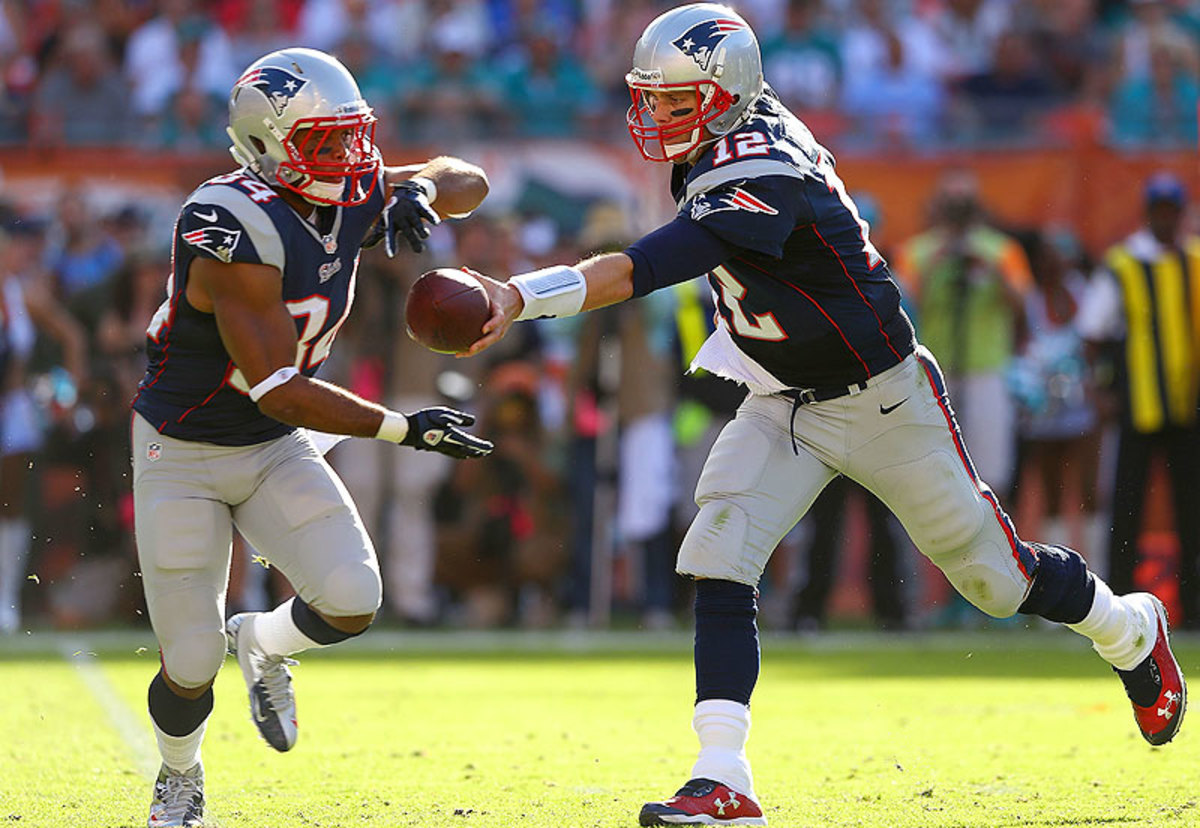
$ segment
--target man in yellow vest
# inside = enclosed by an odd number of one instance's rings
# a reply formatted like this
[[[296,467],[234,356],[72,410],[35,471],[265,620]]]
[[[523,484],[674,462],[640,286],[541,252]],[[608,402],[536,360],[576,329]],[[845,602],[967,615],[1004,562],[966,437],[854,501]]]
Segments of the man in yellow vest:
[[[1077,321],[1080,332],[1089,343],[1116,343],[1114,387],[1120,400],[1119,446],[1112,502],[1109,582],[1118,593],[1132,589],[1150,460],[1161,453],[1170,476],[1180,553],[1178,582],[1185,627],[1200,628],[1200,597],[1197,593],[1197,559],[1200,552],[1200,514],[1193,500],[1200,478],[1200,429],[1197,425],[1198,391],[1200,387],[1200,238],[1182,233],[1187,198],[1181,181],[1169,173],[1158,173],[1148,180],[1145,189],[1146,225],[1109,250],[1089,289]]]

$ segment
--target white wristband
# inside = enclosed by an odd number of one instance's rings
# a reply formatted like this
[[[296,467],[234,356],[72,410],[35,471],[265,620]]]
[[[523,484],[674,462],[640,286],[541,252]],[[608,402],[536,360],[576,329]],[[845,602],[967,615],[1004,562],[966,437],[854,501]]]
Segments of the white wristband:
[[[587,285],[585,277],[578,268],[559,265],[512,277],[509,281],[520,293],[525,305],[516,320],[525,320],[546,317],[566,317],[579,313],[586,299]]]
[[[414,176],[408,180],[421,188],[424,192],[428,201],[431,205],[436,201],[438,194],[438,189],[435,182],[429,178],[418,176]]]
[[[283,384],[299,374],[298,368],[292,366],[286,366],[277,370],[250,389],[248,393],[251,400],[256,403],[270,391]]]
[[[389,410],[384,413],[383,420],[374,438],[397,443],[403,442],[409,431],[408,418],[403,414]]]

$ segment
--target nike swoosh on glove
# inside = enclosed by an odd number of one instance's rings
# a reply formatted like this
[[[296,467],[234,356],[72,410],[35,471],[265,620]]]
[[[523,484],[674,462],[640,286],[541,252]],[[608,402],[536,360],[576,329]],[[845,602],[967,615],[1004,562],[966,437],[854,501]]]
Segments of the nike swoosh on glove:
[[[406,416],[409,428],[407,435],[400,443],[421,450],[435,451],[457,459],[466,459],[482,457],[491,453],[495,447],[491,442],[471,434],[463,429],[475,423],[474,415],[443,406],[423,408]]]
[[[403,235],[413,252],[420,253],[424,248],[424,240],[430,236],[430,230],[426,223],[436,225],[440,223],[440,218],[430,205],[424,189],[418,184],[406,180],[396,186],[381,215],[360,246],[364,248],[374,247],[382,240],[385,244],[385,250],[389,258],[395,256],[397,237]]]

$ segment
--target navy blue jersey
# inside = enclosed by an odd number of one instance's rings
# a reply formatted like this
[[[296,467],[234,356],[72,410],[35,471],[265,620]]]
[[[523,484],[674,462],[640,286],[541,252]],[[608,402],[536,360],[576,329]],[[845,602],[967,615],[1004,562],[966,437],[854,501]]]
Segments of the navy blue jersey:
[[[755,104],[746,123],[708,148],[694,165],[675,165],[671,187],[682,217],[696,223],[737,249],[708,275],[723,323],[697,359],[701,367],[769,389],[843,386],[862,381],[898,363],[915,349],[913,327],[900,307],[900,294],[886,263],[869,241],[868,230],[836,173],[832,155],[814,139],[811,132],[768,91]],[[746,366],[750,357],[750,370],[728,370],[732,361]],[[765,369],[778,383],[769,382],[759,369]]]
[[[283,299],[295,320],[299,340],[295,365],[305,376],[312,376],[328,355],[334,339],[352,306],[361,240],[384,206],[383,186],[377,186],[368,201],[355,207],[324,207],[317,211],[322,230],[295,212],[276,192],[246,169],[206,181],[188,197],[175,224],[168,296],[156,313],[147,331],[149,364],[132,406],[160,432],[176,438],[226,445],[247,445],[277,438],[293,428],[262,414],[248,395],[249,386],[224,347],[213,314],[200,312],[190,305],[185,294],[190,264],[197,258],[271,265],[281,272]]]

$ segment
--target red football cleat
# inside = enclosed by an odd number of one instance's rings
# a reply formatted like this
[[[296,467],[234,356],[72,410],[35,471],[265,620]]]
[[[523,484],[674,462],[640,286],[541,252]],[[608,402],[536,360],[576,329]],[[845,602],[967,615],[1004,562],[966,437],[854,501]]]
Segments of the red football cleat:
[[[663,802],[652,802],[644,805],[639,816],[639,825],[644,826],[687,825],[737,825],[766,826],[767,822],[758,804],[748,796],[738,793],[722,783],[707,779],[697,778],[688,781],[674,796]]]
[[[1151,605],[1156,622],[1156,638],[1152,651],[1144,661],[1130,671],[1115,670],[1123,682],[1142,736],[1152,745],[1163,745],[1170,741],[1179,730],[1186,708],[1186,684],[1181,670],[1170,648],[1166,610],[1160,600],[1146,592],[1128,597],[1146,601]]]

